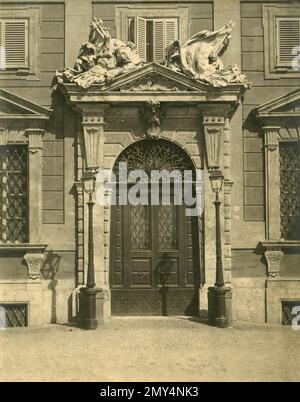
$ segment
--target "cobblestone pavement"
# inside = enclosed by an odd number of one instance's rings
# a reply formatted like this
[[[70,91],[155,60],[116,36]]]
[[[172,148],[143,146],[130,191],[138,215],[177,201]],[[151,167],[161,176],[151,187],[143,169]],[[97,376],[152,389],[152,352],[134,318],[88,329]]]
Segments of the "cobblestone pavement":
[[[277,381],[300,380],[300,331],[295,331],[288,327],[280,327],[239,325],[230,329],[222,329],[214,328],[187,318],[114,318],[108,321],[106,325],[94,331],[86,331],[66,326],[54,325],[41,328],[28,328],[10,329],[0,332],[0,381],[142,381],[206,381],[227,380],[257,381],[266,380]]]

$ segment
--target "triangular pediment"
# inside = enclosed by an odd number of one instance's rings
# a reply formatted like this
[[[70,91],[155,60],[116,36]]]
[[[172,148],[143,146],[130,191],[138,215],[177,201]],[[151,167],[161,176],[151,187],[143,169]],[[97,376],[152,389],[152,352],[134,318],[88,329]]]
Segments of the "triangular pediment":
[[[110,84],[102,88],[102,90],[112,92],[134,93],[155,92],[202,92],[207,91],[209,85],[202,81],[197,81],[178,72],[172,70],[162,65],[151,63],[135,69],[131,70],[117,78]]]
[[[9,118],[13,119],[17,117],[21,117],[25,119],[28,118],[35,118],[39,119],[43,118],[47,118],[50,111],[49,109],[45,108],[9,92],[4,90],[0,89],[0,119],[3,118],[7,119]]]
[[[257,115],[260,117],[279,117],[300,116],[300,89],[297,90],[282,96],[266,103],[262,105],[256,109]]]

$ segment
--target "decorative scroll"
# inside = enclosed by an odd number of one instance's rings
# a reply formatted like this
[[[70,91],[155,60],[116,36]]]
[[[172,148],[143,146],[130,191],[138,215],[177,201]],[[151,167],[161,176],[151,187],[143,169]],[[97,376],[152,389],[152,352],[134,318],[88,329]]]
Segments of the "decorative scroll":
[[[28,195],[27,186],[27,147],[22,145],[7,145],[0,147],[0,178],[1,182],[0,205],[0,243],[23,243],[28,241],[27,236],[27,199]]]
[[[280,205],[281,227],[281,237],[287,240],[300,240],[300,142],[287,142],[285,143],[280,143]]]
[[[232,83],[238,83],[243,84],[246,88],[250,88],[250,84],[247,80],[245,75],[241,74],[238,66],[234,64],[230,65],[228,68],[224,68],[223,64],[220,57],[227,47],[231,38],[231,33],[235,24],[231,20],[228,24],[223,26],[220,30],[211,32],[206,30],[193,35],[182,47],[178,40],[171,43],[166,50],[166,63],[168,67],[176,71],[181,72],[195,79],[205,81],[216,87],[224,87]]]
[[[83,88],[87,88],[94,84],[99,84],[112,81],[116,77],[142,64],[142,60],[138,54],[134,44],[130,42],[124,42],[118,39],[111,38],[108,28],[104,28],[102,19],[94,18],[91,24],[88,42],[84,42],[81,46],[79,55],[73,68],[66,67],[62,72],[57,72],[56,75],[58,82],[74,83]]]

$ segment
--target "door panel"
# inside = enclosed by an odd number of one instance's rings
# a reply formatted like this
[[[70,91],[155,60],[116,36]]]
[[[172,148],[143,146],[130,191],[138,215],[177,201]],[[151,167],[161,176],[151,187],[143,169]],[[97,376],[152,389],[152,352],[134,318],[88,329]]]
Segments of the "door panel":
[[[114,206],[112,212],[111,275],[112,315],[193,315],[197,313],[198,305],[198,293],[200,278],[198,233],[197,218],[186,217],[184,206],[170,205],[146,206],[141,205],[135,206]]]

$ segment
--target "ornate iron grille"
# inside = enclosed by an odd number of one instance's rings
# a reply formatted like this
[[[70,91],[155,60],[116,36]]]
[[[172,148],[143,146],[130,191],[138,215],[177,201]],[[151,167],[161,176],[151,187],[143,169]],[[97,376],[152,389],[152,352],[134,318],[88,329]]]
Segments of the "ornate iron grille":
[[[10,327],[24,327],[28,326],[28,305],[19,303],[17,304],[0,304],[0,311],[4,313],[2,318],[1,316],[1,326],[5,328]]]
[[[8,145],[4,146],[0,146],[0,231],[0,243],[23,243],[28,241],[27,208],[28,189],[27,158],[27,147],[23,145]]]
[[[300,141],[295,142],[280,143],[280,198],[281,230],[281,237],[288,240],[296,240],[300,239]]]
[[[127,162],[128,172],[140,169],[145,171],[150,176],[152,170],[165,170],[169,171],[178,170],[182,172],[185,170],[194,170],[191,162],[185,153],[177,146],[165,140],[143,140],[124,150],[119,157],[116,164],[115,163],[114,172],[118,178],[119,174],[119,162]]]
[[[292,325],[292,321],[295,316],[292,313],[293,306],[294,307],[300,306],[300,300],[298,301],[282,301],[282,325]]]

